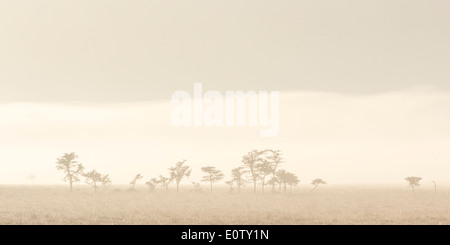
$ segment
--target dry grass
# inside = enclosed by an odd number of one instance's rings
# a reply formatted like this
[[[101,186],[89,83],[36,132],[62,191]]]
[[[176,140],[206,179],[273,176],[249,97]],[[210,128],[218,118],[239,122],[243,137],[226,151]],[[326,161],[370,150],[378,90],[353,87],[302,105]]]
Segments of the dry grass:
[[[319,189],[312,194],[306,189],[296,189],[295,193],[283,194],[255,194],[250,193],[230,194],[223,190],[218,190],[216,194],[183,192],[178,194],[162,192],[152,193],[142,188],[136,192],[122,191],[118,192],[110,191],[95,193],[90,189],[79,188],[71,193],[61,187],[30,187],[2,186],[0,190],[0,224],[446,224],[450,224],[450,191],[442,190],[436,195],[431,190],[419,190],[413,195],[407,188],[376,188],[340,187]]]

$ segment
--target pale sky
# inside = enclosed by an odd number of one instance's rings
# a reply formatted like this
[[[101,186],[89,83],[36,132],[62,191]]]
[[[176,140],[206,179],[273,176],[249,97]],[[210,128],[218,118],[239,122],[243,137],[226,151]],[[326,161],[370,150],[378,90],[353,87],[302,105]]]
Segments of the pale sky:
[[[230,170],[240,164],[241,157],[249,150],[269,148],[280,149],[287,160],[283,167],[296,173],[305,185],[313,178],[320,177],[332,183],[381,182],[402,183],[404,176],[415,175],[439,181],[450,180],[450,113],[450,1],[383,0],[369,1],[167,1],[7,0],[0,2],[0,184],[25,184],[25,176],[32,173],[37,176],[36,183],[46,184],[61,183],[62,174],[55,170],[55,159],[65,152],[75,151],[87,168],[110,174],[115,184],[128,183],[135,174],[142,173],[146,179],[166,173],[169,166],[182,159],[194,168],[193,180],[199,181],[201,166],[216,165],[228,175]],[[169,103],[171,94],[177,90],[192,91],[194,82],[202,82],[206,90],[280,90],[280,135],[266,140],[259,137],[257,128],[174,128],[169,121],[174,105]]]

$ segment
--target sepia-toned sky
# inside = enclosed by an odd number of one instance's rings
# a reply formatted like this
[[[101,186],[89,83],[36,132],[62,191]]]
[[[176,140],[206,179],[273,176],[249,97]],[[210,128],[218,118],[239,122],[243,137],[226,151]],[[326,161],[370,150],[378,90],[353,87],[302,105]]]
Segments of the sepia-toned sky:
[[[450,2],[442,0],[428,1],[409,0],[299,1],[172,1],[62,0],[44,1],[0,0],[0,183],[25,183],[25,176],[33,173],[37,176],[36,183],[60,183],[61,175],[54,168],[55,159],[64,152],[76,151],[87,168],[111,174],[114,183],[128,183],[134,175],[140,172],[147,178],[166,173],[167,167],[184,158],[195,168],[192,179],[200,178],[199,167],[213,164],[226,172],[240,164],[240,157],[251,149],[273,148],[282,150],[286,159],[285,168],[296,173],[304,184],[316,177],[322,177],[332,183],[401,183],[407,175],[423,175],[424,179],[450,180],[450,130]],[[281,90],[280,136],[268,139],[261,139],[256,128],[174,128],[170,123],[170,95],[177,90],[192,91],[194,82],[202,82],[205,90]]]

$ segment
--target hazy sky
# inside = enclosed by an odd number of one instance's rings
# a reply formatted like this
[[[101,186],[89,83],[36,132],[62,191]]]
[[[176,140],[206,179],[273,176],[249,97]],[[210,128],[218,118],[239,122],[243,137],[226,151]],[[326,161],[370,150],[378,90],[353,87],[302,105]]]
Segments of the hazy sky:
[[[168,99],[173,91],[179,89],[191,89],[194,82],[202,82],[209,89],[228,89],[313,90],[360,93],[387,91],[406,88],[416,85],[433,85],[449,91],[450,63],[450,2],[446,0],[425,1],[421,0],[283,1],[216,1],[212,0],[182,1],[52,0],[5,0],[0,2],[0,101],[8,102],[27,101],[88,101],[105,102],[146,101],[156,99]]]
[[[54,167],[56,158],[66,152],[76,151],[87,168],[111,174],[114,183],[128,183],[135,174],[141,173],[147,178],[167,173],[167,167],[184,158],[194,169],[192,180],[199,181],[201,166],[215,165],[227,173],[240,164],[241,156],[251,149],[273,148],[282,150],[286,161],[283,167],[298,174],[304,185],[313,178],[322,177],[331,183],[376,182],[402,183],[404,176],[418,175],[439,181],[450,180],[450,68],[450,0],[332,1],[168,1],[64,0],[44,1],[0,0],[0,183],[24,183],[26,175],[33,173],[38,177],[35,183],[59,183],[62,176]],[[260,139],[258,128],[174,128],[170,122],[170,114],[174,106],[168,102],[174,90],[192,91],[194,82],[202,82],[205,90],[281,90],[280,134],[276,138]]]

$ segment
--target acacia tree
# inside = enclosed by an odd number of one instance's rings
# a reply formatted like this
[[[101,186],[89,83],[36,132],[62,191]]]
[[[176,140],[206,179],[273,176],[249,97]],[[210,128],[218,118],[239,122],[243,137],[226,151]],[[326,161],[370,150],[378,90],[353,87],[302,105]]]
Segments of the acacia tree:
[[[156,186],[158,182],[159,181],[155,178],[150,179],[148,182],[144,183],[150,188],[150,191],[155,191]]]
[[[282,157],[281,156],[281,152],[280,150],[276,150],[266,149],[265,151],[267,155],[266,158],[268,162],[269,160],[271,171],[272,177],[270,181],[272,186],[272,191],[275,191],[275,187],[276,181],[275,182],[277,168],[280,166],[283,161]]]
[[[292,191],[292,186],[296,186],[300,181],[297,176],[293,173],[288,172],[286,183],[289,185],[290,191],[291,193]]]
[[[225,181],[225,185],[226,184],[231,188],[229,190],[231,194],[233,192],[233,188],[234,182],[231,180],[227,180],[229,181]]]
[[[73,183],[78,182],[80,181],[79,177],[82,173],[84,169],[84,168],[81,163],[79,163],[76,159],[79,157],[73,152],[71,153],[64,153],[64,155],[57,159],[56,165],[56,169],[59,170],[63,171],[65,175],[63,179],[64,182],[69,182],[70,187],[70,191],[72,191],[72,189]]]
[[[132,190],[134,191],[135,190],[135,186],[138,180],[142,179],[143,177],[140,173],[136,175],[130,183],[130,185],[132,185],[131,191]]]
[[[209,182],[210,184],[210,191],[212,194],[212,189],[213,183],[218,181],[224,178],[224,174],[219,170],[214,167],[210,166],[206,166],[208,167],[203,167],[202,166],[201,171],[206,173],[206,175],[202,177],[202,182]]]
[[[289,172],[283,169],[281,169],[276,172],[276,176],[278,180],[279,186],[279,191],[281,191],[281,187],[283,184],[283,192],[286,192],[286,186],[289,180]]]
[[[108,184],[107,182],[109,181],[110,182],[109,176],[107,175],[103,176],[103,175],[99,173],[98,173],[95,169],[91,171],[86,173],[83,173],[83,175],[86,179],[85,182],[89,185],[93,187],[95,192],[97,192],[97,189],[99,184],[104,186]]]
[[[314,186],[312,190],[310,192],[314,191],[320,184],[325,184],[327,183],[323,180],[319,178],[315,178],[317,179],[312,180],[311,184]]]
[[[267,183],[268,185],[272,185],[273,187],[272,189],[274,193],[275,191],[275,185],[280,183],[280,182],[277,176],[276,175],[272,177],[271,177],[269,181]]]
[[[37,177],[35,175],[31,174],[27,176],[26,175],[26,180],[30,181],[32,183],[30,184],[34,184],[34,179]]]
[[[432,182],[434,186],[434,191],[436,195],[437,193],[437,185],[436,181],[432,180]]]
[[[260,159],[261,152],[256,150],[252,150],[242,157],[242,161],[245,167],[247,168],[254,186],[254,193],[256,193],[256,188],[258,179],[261,179],[260,172],[258,166],[261,162],[261,157]]]
[[[191,170],[189,166],[184,165],[184,164],[186,161],[187,160],[183,160],[178,162],[177,162],[175,166],[169,168],[171,181],[172,180],[175,180],[177,188],[177,192],[179,192],[179,185],[183,178],[185,177],[189,177],[191,173]]]
[[[160,175],[158,179],[157,179],[155,183],[160,185],[165,188],[166,191],[168,191],[168,186],[172,181],[172,179],[171,178],[165,177],[161,175]]]
[[[190,182],[192,183],[194,188],[193,191],[194,192],[201,192],[200,183],[199,183],[192,181]]]
[[[237,192],[240,193],[240,189],[245,183],[244,174],[245,176],[245,170],[243,166],[232,169],[231,173],[232,181],[234,181],[236,184]]]
[[[106,187],[112,183],[111,179],[109,175],[102,175],[101,179],[101,183],[103,190],[107,188]]]
[[[420,183],[419,183],[422,179],[421,177],[409,176],[411,177],[406,177],[405,179],[408,183],[408,184],[412,190],[413,194],[414,193],[415,187],[419,187],[420,185]]]
[[[260,181],[261,179],[261,185],[262,191],[264,194],[264,188],[266,184],[266,177],[271,174],[272,174],[273,170],[271,164],[271,162],[265,159],[261,159],[261,162],[257,164],[257,169],[259,177]]]

